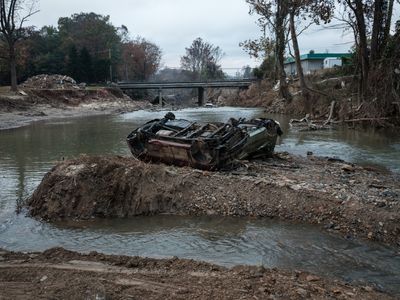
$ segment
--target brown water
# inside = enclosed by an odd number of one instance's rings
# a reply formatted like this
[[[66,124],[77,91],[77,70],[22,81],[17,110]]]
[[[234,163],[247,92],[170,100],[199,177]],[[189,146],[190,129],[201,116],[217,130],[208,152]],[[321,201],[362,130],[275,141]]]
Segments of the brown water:
[[[246,264],[307,270],[323,275],[333,275],[352,282],[371,283],[385,290],[400,294],[400,257],[397,249],[361,241],[348,240],[328,233],[317,227],[266,220],[224,218],[163,216],[117,220],[107,220],[61,224],[45,224],[15,213],[16,202],[25,199],[40,182],[44,174],[61,158],[73,157],[83,153],[91,155],[102,154],[129,154],[124,138],[135,127],[153,118],[163,116],[163,112],[137,112],[118,116],[94,117],[38,123],[28,127],[0,132],[0,248],[23,251],[34,251],[59,246],[83,252],[96,251],[113,254],[122,254],[158,257],[174,256],[204,260],[227,266]],[[288,151],[303,155],[308,151],[312,151],[317,155],[336,156],[349,161],[379,165],[394,170],[400,171],[400,137],[386,133],[369,131],[340,130],[311,133],[300,133],[288,128],[288,119],[274,116],[282,123],[285,134],[277,147],[278,151]],[[254,109],[221,108],[217,109],[190,109],[176,112],[176,116],[204,121],[223,121],[230,117],[248,117],[263,116],[262,110]]]

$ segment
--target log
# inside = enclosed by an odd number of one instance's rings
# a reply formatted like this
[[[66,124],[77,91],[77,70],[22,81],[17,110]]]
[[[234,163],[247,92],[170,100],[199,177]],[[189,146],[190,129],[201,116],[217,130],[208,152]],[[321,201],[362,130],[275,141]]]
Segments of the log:
[[[386,117],[382,117],[384,118],[362,118],[354,119],[339,121],[333,121],[331,122],[338,123],[346,123],[357,122],[368,121],[372,121],[389,120],[394,118]]]

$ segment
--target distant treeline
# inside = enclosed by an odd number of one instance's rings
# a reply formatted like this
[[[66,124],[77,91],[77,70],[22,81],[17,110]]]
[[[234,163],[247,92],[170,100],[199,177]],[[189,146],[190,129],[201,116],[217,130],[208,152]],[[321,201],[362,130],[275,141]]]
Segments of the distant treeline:
[[[125,26],[115,27],[110,21],[109,17],[93,13],[81,13],[67,17],[59,18],[57,27],[47,26],[37,29],[32,27],[23,29],[23,38],[19,40],[16,48],[17,54],[16,56],[18,83],[33,75],[42,74],[63,74],[71,76],[78,82],[95,83],[102,83],[113,80],[146,80],[158,70],[161,59],[161,49],[156,45],[140,37],[132,39],[129,34],[128,30]],[[8,59],[1,59],[0,64],[0,85],[10,84],[10,71]],[[6,52],[6,45],[1,45],[0,51]]]

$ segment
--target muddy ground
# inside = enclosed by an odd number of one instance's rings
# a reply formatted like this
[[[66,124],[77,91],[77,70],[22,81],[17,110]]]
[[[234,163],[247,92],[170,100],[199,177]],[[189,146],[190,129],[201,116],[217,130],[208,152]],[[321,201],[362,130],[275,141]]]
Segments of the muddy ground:
[[[240,266],[230,269],[206,263],[176,258],[168,259],[151,259],[147,258],[105,255],[94,252],[84,255],[58,248],[54,248],[41,253],[31,253],[25,254],[0,251],[0,299],[395,299],[390,296],[375,291],[370,287],[355,287],[336,280],[324,279],[311,274],[299,271],[291,272],[260,267],[248,267]]]
[[[16,128],[29,125],[33,122],[59,118],[88,116],[94,115],[124,113],[141,109],[149,108],[150,103],[142,101],[134,101],[117,89],[111,88],[102,88],[91,90],[72,90],[48,89],[24,90],[26,95],[13,94],[0,95],[0,130],[7,129]]]
[[[338,231],[349,238],[359,237],[378,241],[400,247],[400,174],[387,173],[330,159],[314,157],[303,158],[281,153],[271,159],[241,163],[228,171],[206,172],[188,168],[143,163],[132,158],[122,157],[83,157],[59,163],[48,173],[27,203],[31,215],[45,220],[74,219],[86,219],[94,217],[124,217],[140,215],[152,215],[164,213],[186,215],[220,215],[266,217],[308,223],[319,224],[329,230]]]

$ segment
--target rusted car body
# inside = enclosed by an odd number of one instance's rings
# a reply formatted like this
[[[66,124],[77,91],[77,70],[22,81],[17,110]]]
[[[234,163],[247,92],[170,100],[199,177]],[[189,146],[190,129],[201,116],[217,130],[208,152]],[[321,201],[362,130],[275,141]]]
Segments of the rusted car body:
[[[128,145],[133,155],[137,158],[144,161],[160,162],[182,166],[190,166],[196,168],[207,170],[215,170],[225,166],[234,159],[239,158],[247,158],[253,153],[273,149],[275,145],[277,132],[267,128],[264,119],[248,121],[231,119],[226,123],[207,123],[203,124],[182,119],[176,119],[172,113],[168,113],[163,119],[156,119],[149,122],[131,132],[127,138]],[[268,142],[266,142],[267,132],[271,132]],[[276,133],[274,138],[272,132]]]

